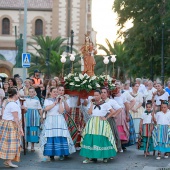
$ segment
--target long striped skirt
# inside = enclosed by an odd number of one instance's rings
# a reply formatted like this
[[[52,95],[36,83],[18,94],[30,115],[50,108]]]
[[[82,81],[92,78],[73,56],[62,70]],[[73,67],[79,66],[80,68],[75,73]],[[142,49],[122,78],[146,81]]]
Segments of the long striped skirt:
[[[21,138],[19,130],[16,123],[12,121],[6,120],[0,120],[0,157],[1,159],[17,161],[18,163],[20,160],[20,144]]]
[[[69,151],[67,139],[66,137],[47,137],[47,142],[44,147],[44,156],[58,156],[69,155]]]
[[[153,143],[152,134],[153,128],[153,124],[143,124],[142,129],[142,133],[138,140],[138,148],[139,150],[143,150],[149,152],[154,150]]]
[[[67,155],[75,152],[76,151],[71,137],[67,127],[67,124],[62,114],[57,114],[59,115],[47,116],[47,117],[43,125],[43,129],[40,136],[40,146],[44,148],[44,154],[50,156],[59,156],[62,154]],[[67,149],[67,147],[69,152],[68,154]]]
[[[80,154],[81,156],[89,158],[108,158],[112,157],[116,155],[117,150],[114,137],[112,133],[112,131],[108,122],[109,121],[106,121],[100,120],[100,117],[92,117],[87,123],[83,131],[82,136],[82,142]]]
[[[153,140],[154,150],[156,150],[160,152],[170,152],[170,142],[169,138],[170,134],[170,125],[156,125],[154,128],[153,133],[152,131],[152,136]]]
[[[78,135],[80,135],[80,134],[75,123],[69,114],[65,113],[64,116],[65,119],[67,123],[68,129],[69,131],[74,144],[75,145],[77,141]]]
[[[118,151],[120,151],[122,147],[121,146],[121,140],[120,140],[117,128],[115,120],[113,117],[111,117],[108,119],[107,120],[109,123],[114,137],[116,142],[116,144]]]
[[[70,109],[70,113],[69,113],[72,119],[76,125],[78,132],[76,141],[76,145],[79,146],[80,145],[81,137],[81,132],[85,126],[85,123],[83,118],[83,114],[81,112],[80,108],[74,107]]]
[[[126,144],[121,145],[124,147],[127,147],[135,144],[136,142],[136,136],[135,129],[132,117],[130,113],[129,114],[130,119],[129,124],[129,142]]]
[[[38,110],[32,109],[28,109],[26,115],[25,113],[26,125],[26,140],[27,142],[31,142],[38,143],[39,142],[40,128],[40,116]]]
[[[125,111],[123,108],[122,111],[115,117],[115,121],[117,126],[119,137],[121,141],[122,145],[124,143],[128,143],[129,139],[129,125],[127,121],[126,120],[126,116]]]

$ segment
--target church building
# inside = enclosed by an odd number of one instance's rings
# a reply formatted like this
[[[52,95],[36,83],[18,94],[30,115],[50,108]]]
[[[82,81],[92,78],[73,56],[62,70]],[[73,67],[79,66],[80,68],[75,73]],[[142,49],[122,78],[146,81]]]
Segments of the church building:
[[[74,32],[74,46],[78,51],[84,42],[85,33],[90,33],[93,42],[95,43],[95,31],[93,31],[92,26],[91,14],[92,0],[27,0],[28,5],[27,6],[27,42],[33,42],[32,37],[34,35],[38,35],[49,36],[53,38],[60,36],[63,38],[67,38],[70,43],[71,30],[75,31]],[[12,76],[12,69],[15,64],[15,60],[17,52],[17,49],[15,44],[15,40],[19,38],[19,35],[24,33],[24,0],[0,0],[0,62],[0,73],[6,73],[9,77]],[[27,52],[33,52],[33,49],[29,46],[27,46]]]

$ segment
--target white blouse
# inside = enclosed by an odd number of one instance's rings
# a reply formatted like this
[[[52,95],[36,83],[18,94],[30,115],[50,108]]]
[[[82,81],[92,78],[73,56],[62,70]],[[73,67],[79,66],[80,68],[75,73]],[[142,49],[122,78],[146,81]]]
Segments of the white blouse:
[[[135,98],[133,97],[132,97],[130,93],[127,91],[125,91],[122,95],[127,101],[129,103]]]
[[[105,102],[111,106],[114,110],[119,110],[117,109],[123,108],[113,99],[107,99]]]
[[[155,94],[154,100],[156,100],[156,105],[161,105],[161,101],[159,100],[167,100],[168,101],[169,94],[170,93],[166,92],[164,94],[160,96],[156,95]]]
[[[61,115],[59,112],[59,103],[57,103],[53,108],[47,111],[47,116],[57,115]],[[54,103],[54,99],[50,98],[46,99],[45,99],[44,103],[44,107],[46,107],[53,104]],[[64,107],[64,103],[62,102],[63,107]]]
[[[122,95],[118,97],[114,97],[114,100],[122,107],[120,108],[125,108],[124,102],[125,104],[127,101],[123,95]]]
[[[155,116],[157,123],[157,124],[162,125],[170,125],[170,110],[169,110],[165,113],[164,113],[161,111],[156,113]]]
[[[27,97],[24,102],[24,106],[29,109],[38,109],[36,110],[42,109],[40,102],[38,97],[32,97],[34,98],[28,97]]]
[[[14,121],[14,117],[12,113],[13,112],[18,112],[18,117],[20,121],[21,119],[21,110],[20,106],[17,106],[19,105],[15,102],[11,102],[7,103],[7,105],[5,107],[4,112],[2,118],[2,119],[6,120],[10,120]]]
[[[102,117],[106,115],[110,110],[111,109],[113,108],[108,104],[106,103],[103,104],[98,106],[100,106],[100,110],[98,107],[95,108],[96,105],[93,105],[92,116],[102,116]]]
[[[147,113],[143,112],[141,116],[142,121],[143,119],[143,124],[148,124],[152,123],[152,114],[150,112],[147,116]]]

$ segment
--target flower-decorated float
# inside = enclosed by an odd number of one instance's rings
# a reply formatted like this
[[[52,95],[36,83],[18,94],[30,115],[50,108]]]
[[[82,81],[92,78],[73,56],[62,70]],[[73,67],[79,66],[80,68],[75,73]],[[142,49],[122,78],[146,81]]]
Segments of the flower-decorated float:
[[[65,87],[65,94],[67,94],[70,96],[69,101],[71,110],[69,114],[73,120],[76,125],[76,127],[80,135],[80,133],[89,117],[87,113],[87,105],[84,105],[84,101],[90,99],[91,100],[95,90],[105,86],[110,92],[110,94],[114,93],[116,89],[114,83],[115,82],[114,75],[114,63],[116,59],[114,55],[112,56],[111,60],[113,63],[113,77],[110,77],[107,73],[107,65],[109,62],[108,56],[105,56],[103,61],[106,66],[106,71],[105,75],[101,75],[97,76],[94,72],[94,68],[96,63],[94,57],[94,56],[97,52],[95,47],[94,47],[92,42],[90,40],[89,35],[85,35],[85,43],[82,47],[80,51],[82,56],[81,59],[81,69],[82,73],[73,73],[73,61],[75,60],[75,56],[74,54],[70,54],[70,59],[72,63],[71,73],[67,74],[69,75],[64,76],[64,64],[66,61],[66,54],[61,55],[61,62],[63,63],[62,76],[61,82]],[[77,135],[77,143],[79,146],[80,139]]]

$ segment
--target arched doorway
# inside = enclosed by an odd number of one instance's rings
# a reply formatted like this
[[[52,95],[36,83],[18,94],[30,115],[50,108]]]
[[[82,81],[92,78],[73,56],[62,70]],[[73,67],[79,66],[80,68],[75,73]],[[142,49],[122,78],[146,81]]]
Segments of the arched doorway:
[[[0,60],[0,73],[4,73],[8,75],[8,77],[12,77],[12,70],[13,66],[10,62],[6,61]]]

